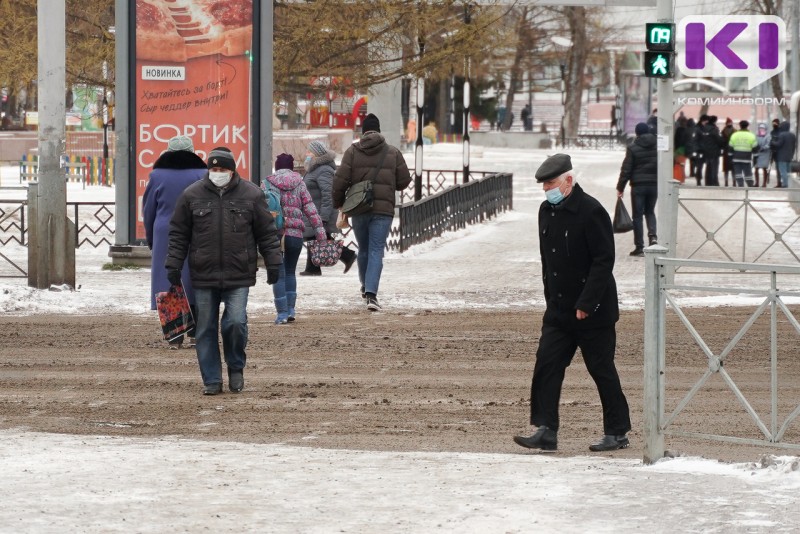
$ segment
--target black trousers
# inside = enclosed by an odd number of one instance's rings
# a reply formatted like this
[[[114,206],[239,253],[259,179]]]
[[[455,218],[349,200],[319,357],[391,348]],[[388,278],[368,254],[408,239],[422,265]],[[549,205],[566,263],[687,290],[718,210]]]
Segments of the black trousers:
[[[719,186],[718,176],[719,172],[719,157],[710,157],[706,156],[705,183],[706,186]]]
[[[631,428],[628,403],[622,389],[614,361],[616,338],[615,326],[588,330],[569,330],[549,325],[543,325],[536,357],[531,388],[531,424],[537,426],[544,425],[557,431],[559,427],[559,401],[566,368],[570,365],[577,349],[581,349],[585,365],[596,385],[600,397],[603,413],[603,434],[614,435],[625,435]]]

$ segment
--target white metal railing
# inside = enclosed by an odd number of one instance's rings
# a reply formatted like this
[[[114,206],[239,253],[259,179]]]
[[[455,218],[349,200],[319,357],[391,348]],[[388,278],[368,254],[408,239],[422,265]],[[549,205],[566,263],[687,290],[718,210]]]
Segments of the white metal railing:
[[[674,234],[676,243],[672,256],[690,259],[714,259],[752,263],[800,263],[800,211],[800,192],[792,189],[753,188],[694,187],[685,186],[672,182],[673,194],[668,196],[666,201],[676,203],[670,208],[676,213]],[[678,218],[685,222],[678,225]]]
[[[651,463],[664,456],[664,436],[668,435],[794,449],[800,449],[800,443],[783,442],[786,431],[800,414],[800,400],[792,401],[794,408],[781,423],[778,408],[778,316],[781,311],[795,332],[800,335],[800,324],[783,299],[787,297],[800,297],[800,266],[667,258],[667,248],[656,245],[645,249],[646,258],[644,346],[644,462]],[[683,312],[676,294],[683,291],[695,293],[699,291],[711,294],[745,295],[762,299],[756,310],[720,352],[714,353]],[[672,427],[681,414],[714,375],[718,375],[740,403],[764,438],[758,439],[729,435],[682,431]],[[769,392],[770,408],[769,421],[765,423],[723,365],[729,354],[760,317],[766,313],[770,316],[769,362],[770,382]],[[666,365],[666,316],[668,310],[672,310],[705,356],[705,368],[694,384],[677,403],[670,413],[665,412],[667,370]],[[678,268],[695,268],[711,275],[709,283],[704,283],[701,276],[687,276],[689,283],[679,284],[670,281],[670,272],[680,272]],[[768,276],[770,282],[759,287],[749,276],[746,288],[742,283],[726,284],[720,273],[728,272],[742,280],[741,273],[760,275],[762,280]],[[780,342],[795,347],[798,340],[782,337]],[[779,289],[779,275],[782,287],[790,287],[790,281],[796,282],[797,289]]]

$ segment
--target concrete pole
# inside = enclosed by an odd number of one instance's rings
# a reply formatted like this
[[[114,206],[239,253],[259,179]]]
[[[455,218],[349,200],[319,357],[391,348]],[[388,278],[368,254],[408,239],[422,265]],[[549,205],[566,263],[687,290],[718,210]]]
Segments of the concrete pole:
[[[38,49],[39,137],[38,141],[39,159],[38,194],[36,201],[38,235],[35,240],[37,249],[34,253],[36,265],[28,267],[37,269],[35,287],[43,289],[55,284],[75,285],[74,236],[69,230],[66,214],[66,193],[65,174],[59,162],[65,148],[65,89],[66,85],[65,64],[65,12],[65,0],[38,0]]]
[[[673,79],[658,79],[657,84],[658,118],[658,126],[657,130],[660,148],[658,152],[658,243],[668,249],[668,256],[673,257],[675,253],[675,243],[677,219],[676,203],[672,202],[670,196],[674,193],[670,183],[673,179],[674,124],[673,115]],[[673,22],[673,0],[658,0],[657,9],[657,16],[658,22]]]
[[[130,174],[130,165],[133,148],[130,137],[130,94],[129,49],[130,39],[128,9],[130,0],[115,0],[115,111],[116,159],[114,173],[116,214],[114,243],[119,246],[133,243],[135,238],[133,234],[135,213],[130,201],[132,185]]]
[[[260,139],[258,140],[260,148],[260,176],[265,178],[272,174],[273,156],[273,138],[272,119],[274,115],[273,102],[273,87],[274,83],[273,64],[273,2],[261,2],[261,16],[260,49],[260,57],[257,57],[260,67],[260,90],[257,96],[260,100],[261,117],[255,120],[260,120]]]

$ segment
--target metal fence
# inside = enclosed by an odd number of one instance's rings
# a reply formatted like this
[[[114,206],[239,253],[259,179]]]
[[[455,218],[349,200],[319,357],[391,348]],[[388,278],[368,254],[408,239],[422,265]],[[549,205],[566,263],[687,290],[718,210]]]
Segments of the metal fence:
[[[0,252],[0,278],[27,277],[26,267],[27,255],[24,248],[28,246],[28,200],[0,200],[0,243],[4,248]],[[76,226],[75,248],[97,248],[101,246],[109,246],[114,242],[115,224],[115,202],[66,202],[66,212],[68,217]],[[9,252],[16,247],[15,254]]]
[[[461,229],[471,224],[480,223],[502,212],[513,208],[513,175],[509,173],[498,173],[464,184],[457,184],[439,193],[427,197],[417,202],[403,204],[400,208],[399,217],[398,235],[393,244],[401,253],[412,246],[440,236],[443,232]]]
[[[442,191],[450,187],[458,185],[463,179],[463,170],[423,170],[422,183],[422,196],[425,197]],[[412,175],[412,181],[406,189],[400,192],[399,199],[400,204],[406,203],[414,200],[415,184]],[[471,181],[478,180],[495,173],[488,171],[470,171],[469,176]]]
[[[800,384],[782,389],[779,397],[779,371],[795,364],[800,324],[784,299],[800,297],[800,266],[664,258],[668,249],[658,246],[646,248],[644,367],[644,462],[651,463],[664,457],[664,436],[675,436],[800,450],[800,438],[795,428],[792,441],[786,439],[787,432],[800,414]],[[752,297],[757,304],[755,309],[722,349],[715,353],[691,322],[680,303],[680,294],[695,295],[699,293]],[[693,416],[688,413],[695,407],[703,414],[701,393],[722,387],[728,389],[747,415],[743,417],[753,425],[733,424],[728,433],[703,432],[713,415]],[[679,368],[682,374],[697,372],[695,384],[687,392],[677,392],[668,388],[671,373],[667,358],[675,355],[667,351],[667,315],[672,312],[689,336],[682,338],[678,349],[684,362]],[[744,336],[759,336],[759,330],[763,339],[755,340],[770,349],[750,355],[763,361],[761,367],[769,376],[742,375],[738,385],[732,372],[736,362],[731,356]],[[669,282],[669,270],[678,271],[684,267],[690,267],[693,273],[675,276],[689,281],[682,284]],[[764,328],[754,329],[757,319],[769,313],[769,333],[764,336]],[[730,283],[730,277],[741,279],[747,273],[747,284]],[[727,412],[719,415],[724,422],[732,420]],[[757,408],[769,413],[766,420],[760,416]],[[703,282],[698,270],[710,275]],[[684,363],[697,354],[692,366]],[[715,385],[711,386],[711,377],[719,377]],[[779,354],[783,357],[783,366],[779,366]],[[698,348],[693,351],[689,347],[692,343]],[[727,278],[719,273],[729,273]]]
[[[673,182],[674,192],[663,201],[677,203],[672,209],[679,215],[675,219],[676,248],[674,256],[689,259],[788,264],[800,263],[800,214],[800,196],[796,190],[786,189],[703,187],[683,186]],[[687,224],[676,225],[678,217],[692,222]]]

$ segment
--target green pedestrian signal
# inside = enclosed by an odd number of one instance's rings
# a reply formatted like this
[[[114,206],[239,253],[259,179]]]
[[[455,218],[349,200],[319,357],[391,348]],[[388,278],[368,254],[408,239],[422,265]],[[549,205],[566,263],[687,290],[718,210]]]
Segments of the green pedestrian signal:
[[[663,78],[674,78],[674,53],[670,52],[649,52],[644,52],[644,69],[646,77]]]

